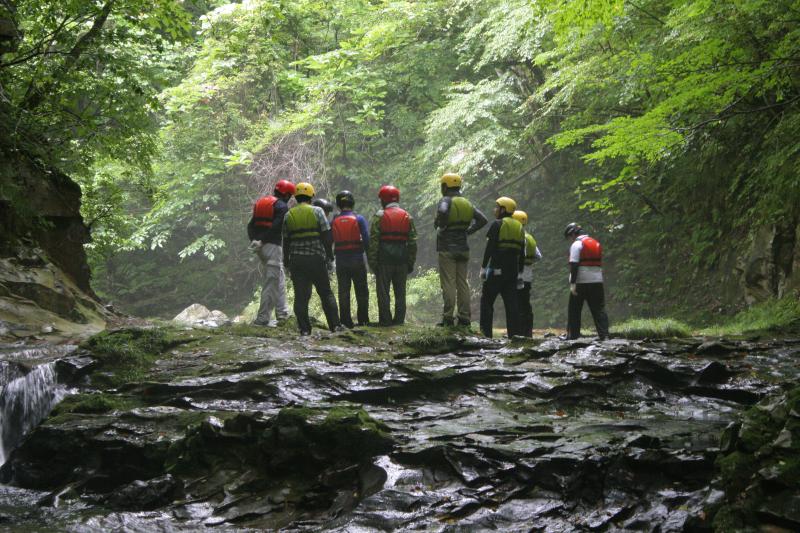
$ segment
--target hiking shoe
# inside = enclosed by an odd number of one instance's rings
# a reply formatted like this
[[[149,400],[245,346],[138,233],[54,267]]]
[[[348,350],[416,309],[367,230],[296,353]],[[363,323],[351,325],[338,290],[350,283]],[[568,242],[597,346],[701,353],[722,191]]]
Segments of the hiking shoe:
[[[462,327],[470,327],[471,325],[471,321],[466,319],[458,319],[458,325]]]

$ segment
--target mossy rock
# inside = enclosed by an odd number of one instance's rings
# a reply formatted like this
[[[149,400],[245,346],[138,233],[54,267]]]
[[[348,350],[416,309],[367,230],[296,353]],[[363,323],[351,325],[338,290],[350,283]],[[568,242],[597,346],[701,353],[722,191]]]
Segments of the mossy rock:
[[[90,338],[79,346],[88,351],[99,363],[99,369],[91,376],[96,385],[112,387],[142,379],[160,354],[173,347],[195,340],[192,335],[169,328],[129,328],[120,330],[104,331]]]
[[[328,467],[339,464],[357,464],[374,456],[392,450],[393,443],[384,424],[371,418],[366,412],[360,409],[337,408],[330,411],[300,407],[284,409],[267,421],[250,414],[239,414],[223,422],[208,420],[187,430],[186,437],[171,447],[166,464],[168,472],[195,477],[203,471],[224,469],[237,470],[253,470],[276,478],[304,472],[312,476]]]
[[[775,438],[782,424],[778,421],[774,420],[769,411],[759,404],[749,409],[745,414],[739,434],[738,448],[745,452],[753,453],[772,442]]]
[[[139,405],[134,399],[127,397],[97,392],[99,393],[84,393],[73,396],[69,396],[56,406],[50,416],[56,416],[67,413],[99,414],[114,411],[130,409]]]
[[[409,348],[411,353],[428,354],[447,353],[462,347],[464,344],[464,338],[450,330],[442,328],[438,329],[424,329],[410,333],[403,340],[403,344]]]

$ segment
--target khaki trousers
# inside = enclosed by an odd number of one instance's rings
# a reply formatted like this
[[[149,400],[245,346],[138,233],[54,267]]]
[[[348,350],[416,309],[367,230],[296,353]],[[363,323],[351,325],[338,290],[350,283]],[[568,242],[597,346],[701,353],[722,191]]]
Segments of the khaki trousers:
[[[469,252],[438,252],[439,273],[443,299],[443,322],[452,322],[454,310],[457,303],[457,318],[461,321],[470,321],[471,317],[470,308],[470,292],[467,280],[467,272],[469,256]]]

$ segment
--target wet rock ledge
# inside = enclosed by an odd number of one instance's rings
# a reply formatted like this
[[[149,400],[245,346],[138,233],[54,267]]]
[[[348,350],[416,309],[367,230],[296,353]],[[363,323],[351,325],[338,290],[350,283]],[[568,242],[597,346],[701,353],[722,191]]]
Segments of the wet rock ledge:
[[[665,531],[798,530],[800,434],[798,374],[800,341],[792,339],[709,340],[703,339],[592,342],[543,339],[508,342],[425,328],[363,329],[300,340],[293,331],[234,325],[212,330],[175,328],[125,329],[97,334],[72,353],[62,377],[74,390],[12,453],[0,471],[0,519],[15,527],[67,529],[81,531],[194,529],[211,526],[239,530],[285,529],[291,531],[409,530],[598,531],[632,530]]]

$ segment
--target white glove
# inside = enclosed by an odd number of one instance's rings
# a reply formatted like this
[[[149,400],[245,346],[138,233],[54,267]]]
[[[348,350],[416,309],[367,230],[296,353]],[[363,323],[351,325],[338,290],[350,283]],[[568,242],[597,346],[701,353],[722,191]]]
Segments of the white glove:
[[[488,277],[487,269],[486,268],[482,268],[480,269],[480,273],[479,275],[481,280],[486,280]]]
[[[335,260],[330,260],[328,261],[327,262],[327,269],[329,274],[333,274],[335,271]]]
[[[259,240],[252,240],[249,247],[249,250],[254,253],[258,253],[258,252],[262,246],[262,242]]]
[[[519,289],[523,289],[524,287],[524,280],[520,277],[518,277],[516,281],[516,288]]]
[[[577,296],[577,286],[575,283],[571,283],[570,286],[570,291],[573,296]]]

